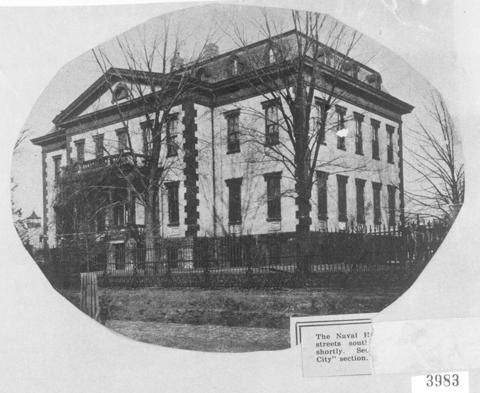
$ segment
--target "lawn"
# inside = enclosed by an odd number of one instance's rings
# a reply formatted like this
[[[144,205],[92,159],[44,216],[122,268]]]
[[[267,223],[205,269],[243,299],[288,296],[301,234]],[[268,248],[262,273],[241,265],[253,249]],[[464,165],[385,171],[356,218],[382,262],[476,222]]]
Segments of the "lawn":
[[[289,320],[291,316],[324,315],[379,312],[399,297],[404,290],[379,288],[366,290],[358,289],[328,289],[322,290],[300,289],[271,290],[241,289],[201,289],[197,288],[167,289],[99,289],[100,301],[102,305],[102,315],[107,327],[120,333],[140,341],[166,346],[186,349],[216,352],[237,352],[284,349],[289,347]],[[60,292],[75,305],[79,304],[79,291],[68,290]]]

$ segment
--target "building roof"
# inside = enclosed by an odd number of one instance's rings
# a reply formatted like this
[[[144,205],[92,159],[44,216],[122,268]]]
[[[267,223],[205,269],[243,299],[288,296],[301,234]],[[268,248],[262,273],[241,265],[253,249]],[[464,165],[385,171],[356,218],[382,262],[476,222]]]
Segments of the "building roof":
[[[40,219],[40,217],[36,214],[34,210],[33,210],[31,215],[28,217],[27,218],[27,219],[36,220]]]
[[[43,136],[32,140],[34,144],[45,146],[58,141],[65,136],[65,128],[70,128],[72,119],[78,124],[86,121],[87,115],[82,115],[83,111],[95,102],[100,96],[108,91],[115,82],[129,80],[142,81],[161,84],[163,79],[167,74],[126,69],[112,67],[101,76],[76,99],[53,119],[54,126],[50,132]],[[230,91],[232,84],[240,85],[246,81],[244,75],[226,76],[218,72],[218,66],[223,64],[233,58],[240,58],[251,49],[266,47],[270,44],[286,38],[299,32],[291,30],[286,32],[209,58],[186,64],[176,70],[175,77],[181,78],[182,73],[193,67],[197,70],[213,67],[210,78],[204,79],[192,77],[189,83],[193,83],[205,93],[218,95]],[[369,101],[382,105],[382,102],[387,103],[399,115],[409,113],[415,108],[393,96],[382,86],[380,73],[361,63],[342,54],[334,49],[328,48],[330,52],[338,56],[343,56],[348,64],[356,64],[361,71],[362,81],[345,74],[346,81],[342,82],[344,86],[354,83],[352,92],[363,96]],[[324,71],[327,77],[335,71],[325,64]],[[101,116],[107,114],[115,105],[97,112]],[[128,102],[138,101],[138,99],[133,99]],[[322,47],[327,48],[324,44],[319,43]],[[300,33],[306,39],[310,38]],[[375,86],[377,80],[381,82]]]

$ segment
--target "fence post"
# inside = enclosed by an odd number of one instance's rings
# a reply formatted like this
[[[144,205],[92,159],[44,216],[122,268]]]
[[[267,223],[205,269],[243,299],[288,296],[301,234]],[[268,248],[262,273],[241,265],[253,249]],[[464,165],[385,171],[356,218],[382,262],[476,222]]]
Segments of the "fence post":
[[[205,241],[201,243],[203,247],[202,254],[204,257],[204,273],[203,271],[204,279],[204,287],[208,288],[211,284],[210,270],[209,267],[210,263],[209,252],[209,242]],[[215,241],[216,237],[215,239],[214,237],[214,243]]]
[[[97,278],[96,273],[81,273],[81,297],[80,306],[81,310],[94,319],[99,321],[100,309],[99,304],[98,293],[98,289]]]

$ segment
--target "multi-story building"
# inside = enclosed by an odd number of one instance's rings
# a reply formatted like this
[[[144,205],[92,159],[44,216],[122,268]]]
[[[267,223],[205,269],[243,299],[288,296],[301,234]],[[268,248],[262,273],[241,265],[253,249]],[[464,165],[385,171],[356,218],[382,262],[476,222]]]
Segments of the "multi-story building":
[[[259,73],[278,72],[278,62],[285,62],[295,51],[295,33],[291,31],[220,55],[216,45],[209,45],[204,57],[190,69],[192,89],[170,108],[163,132],[162,177],[155,220],[157,237],[223,236],[229,234],[257,234],[275,232],[294,232],[296,227],[295,174],[291,161],[292,144],[284,130],[286,115],[280,99],[266,86]],[[142,72],[115,68],[109,70],[55,118],[53,131],[32,141],[42,148],[44,229],[50,245],[55,245],[58,237],[73,232],[84,231],[98,234],[97,240],[121,247],[128,241],[131,228],[142,234],[145,224],[145,208],[129,187],[139,174],[133,170],[127,175],[132,158],[141,163],[148,159],[151,148],[150,125],[133,85],[135,78],[142,79]],[[328,122],[322,134],[311,197],[311,230],[339,229],[344,231],[347,227],[394,226],[402,223],[404,199],[402,138],[402,116],[411,112],[413,107],[389,94],[383,87],[381,75],[371,68],[320,44],[321,50],[317,58],[319,82],[312,101],[311,132],[315,131],[323,110],[328,112]],[[107,202],[93,207],[94,215],[87,226],[59,226],[55,211],[59,184],[64,176],[73,171],[76,177],[69,187],[81,186],[88,176],[101,184],[106,193],[93,193],[92,198],[99,202],[104,197]],[[109,186],[108,177],[117,179],[116,187]],[[176,55],[177,69],[184,67]],[[332,105],[324,106],[328,96]],[[308,78],[309,66],[303,71]],[[163,76],[158,74],[159,85]],[[281,72],[289,72],[286,66]]]

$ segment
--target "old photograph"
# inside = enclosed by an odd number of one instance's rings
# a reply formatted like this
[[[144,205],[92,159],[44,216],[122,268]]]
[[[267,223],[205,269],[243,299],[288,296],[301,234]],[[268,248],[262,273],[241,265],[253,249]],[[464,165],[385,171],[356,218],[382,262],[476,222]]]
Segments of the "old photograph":
[[[464,155],[456,124],[441,93],[393,51],[327,13],[281,8],[209,4],[156,16],[75,58],[57,73],[32,110],[18,138],[13,153],[11,193],[13,222],[24,246],[54,288],[72,304],[114,332],[145,343],[204,352],[246,352],[290,349],[290,318],[380,312],[400,297],[418,278],[445,239],[463,205],[465,190]]]

